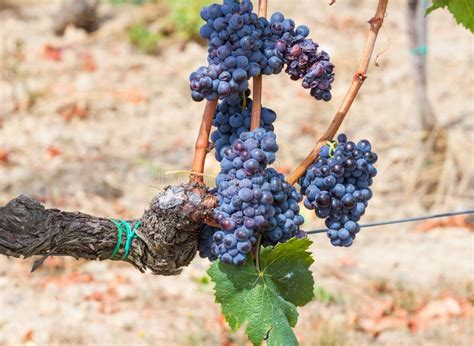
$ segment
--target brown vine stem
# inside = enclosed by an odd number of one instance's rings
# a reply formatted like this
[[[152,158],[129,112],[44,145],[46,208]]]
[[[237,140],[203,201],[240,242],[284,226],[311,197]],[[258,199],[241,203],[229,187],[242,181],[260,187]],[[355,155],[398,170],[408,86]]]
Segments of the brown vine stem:
[[[204,184],[204,175],[203,177],[206,156],[207,156],[209,145],[209,138],[213,120],[215,113],[218,101],[218,99],[210,101],[209,100],[206,104],[200,127],[199,133],[196,141],[193,162],[190,177],[190,182],[193,183]]]
[[[253,78],[253,103],[251,121],[251,130],[255,130],[256,128],[260,127],[260,123],[262,100],[263,77],[261,74]],[[266,17],[267,15],[268,4],[268,0],[259,0],[259,6],[258,15],[262,17]]]
[[[251,119],[251,129],[252,131],[260,127],[261,111],[262,89],[263,80],[262,75],[257,75],[259,76],[253,77],[253,103]]]
[[[379,0],[375,15],[369,20],[370,28],[367,39],[358,68],[355,74],[349,89],[339,109],[327,129],[317,141],[315,146],[309,154],[288,177],[288,182],[293,185],[297,182],[300,177],[305,173],[311,164],[315,162],[319,153],[319,149],[323,146],[326,141],[330,140],[334,137],[345,118],[352,104],[364,82],[367,77],[367,71],[377,38],[378,33],[383,23],[387,7],[388,0]]]
[[[263,80],[263,76],[261,74],[253,78],[253,103],[251,119],[251,130],[255,130],[256,128],[260,127],[260,120],[261,116]],[[260,272],[260,255],[262,235],[260,233],[257,238],[255,256],[255,264],[258,272]],[[259,6],[258,15],[263,17],[267,17],[268,0],[259,0]]]

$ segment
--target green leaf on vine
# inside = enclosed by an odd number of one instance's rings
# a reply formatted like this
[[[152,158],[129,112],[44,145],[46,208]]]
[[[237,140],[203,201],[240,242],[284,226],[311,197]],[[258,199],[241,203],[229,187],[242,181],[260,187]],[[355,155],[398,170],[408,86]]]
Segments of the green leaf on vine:
[[[427,9],[425,15],[429,14],[436,9],[441,8],[447,7],[456,20],[457,23],[462,25],[469,30],[474,33],[474,0],[433,0],[432,6]]]
[[[314,295],[313,287],[314,281],[309,267],[314,261],[308,249],[312,242],[307,238],[302,239],[292,239],[273,248],[269,247],[262,249],[260,257],[261,272],[258,272],[249,255],[247,264],[243,266],[230,265],[217,261],[212,264],[208,272],[215,285],[214,289],[217,302],[221,304],[223,313],[232,330],[236,331],[246,322],[246,333],[253,345],[261,345],[266,338],[268,345],[299,345],[292,329],[297,323],[298,315],[296,307],[304,305],[313,299]]]

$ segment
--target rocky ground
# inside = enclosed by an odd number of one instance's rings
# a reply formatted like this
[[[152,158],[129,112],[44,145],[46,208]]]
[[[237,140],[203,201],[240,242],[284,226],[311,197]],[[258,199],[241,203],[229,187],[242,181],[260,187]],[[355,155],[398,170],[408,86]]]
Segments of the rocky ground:
[[[94,35],[70,27],[64,37],[54,37],[51,28],[58,2],[0,1],[1,72],[0,91],[0,201],[4,203],[22,193],[33,195],[48,206],[119,218],[141,215],[154,194],[165,185],[186,181],[190,164],[203,104],[191,101],[186,80],[189,73],[205,60],[205,47],[193,42],[186,45],[167,43],[157,55],[145,55],[129,44],[125,32],[130,23],[143,17],[150,8],[102,5],[99,13],[106,19]],[[300,319],[295,331],[302,345],[468,345],[474,341],[473,316],[474,235],[464,221],[439,224],[407,224],[366,229],[350,249],[334,249],[324,235],[314,236],[314,265],[317,299],[300,310]],[[353,138],[370,138],[379,154],[379,171],[366,221],[379,220],[473,207],[473,90],[472,86],[473,36],[455,24],[450,15],[441,11],[430,16],[428,65],[429,97],[443,131],[442,155],[429,156],[419,144],[420,134],[414,109],[414,88],[403,1],[392,1],[376,49],[378,66],[370,65],[369,76],[342,129]],[[59,258],[49,259],[41,269],[31,275],[32,260],[0,259],[0,345],[245,345],[243,333],[231,334],[213,300],[212,285],[205,273],[209,263],[198,258],[178,277],[160,277],[139,273],[133,268],[113,262],[86,262]],[[263,103],[279,114],[276,130],[281,148],[276,166],[286,173],[301,160],[334,114],[349,85],[365,39],[368,21],[377,1],[347,1],[328,6],[326,1],[270,1],[270,11],[278,10],[311,28],[314,39],[330,52],[337,67],[333,101],[329,103],[314,102],[300,86],[283,74],[264,79]],[[306,212],[307,230],[323,226],[321,222]],[[211,158],[207,165],[208,182],[218,171],[218,165]]]

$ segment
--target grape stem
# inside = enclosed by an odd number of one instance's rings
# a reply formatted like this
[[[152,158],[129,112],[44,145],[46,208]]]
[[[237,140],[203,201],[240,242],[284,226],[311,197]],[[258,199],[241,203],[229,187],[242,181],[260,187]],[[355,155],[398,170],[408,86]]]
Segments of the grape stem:
[[[204,175],[203,177],[206,156],[209,151],[209,138],[213,120],[217,107],[218,99],[210,101],[209,100],[206,104],[202,119],[198,136],[196,141],[194,153],[194,157],[191,171],[190,176],[190,182],[204,185]]]
[[[260,254],[261,246],[262,234],[259,234],[257,237],[256,245],[255,258],[255,265],[258,272],[260,273],[261,270],[260,265]]]
[[[263,79],[261,74],[253,78],[253,104],[251,118],[251,131],[252,131],[260,127],[261,111],[262,103],[262,99]],[[258,272],[260,272],[260,258],[261,242],[262,236],[260,233],[257,238],[256,244],[255,257],[255,265]],[[259,6],[258,15],[261,17],[267,17],[268,0],[259,0]]]
[[[251,132],[259,127],[260,127],[261,109],[262,97],[263,81],[262,75],[261,74],[253,78],[253,103],[251,119]],[[259,0],[259,6],[258,15],[261,17],[267,17],[268,0]]]
[[[261,106],[263,81],[262,75],[257,75],[259,76],[253,77],[253,104],[251,118],[251,126],[250,130],[252,131],[260,127],[261,111]]]
[[[318,157],[320,148],[328,141],[333,139],[346,116],[352,104],[364,82],[367,77],[368,68],[379,31],[383,23],[387,8],[388,0],[379,0],[375,15],[368,21],[370,28],[365,46],[363,51],[361,60],[358,67],[348,91],[339,109],[326,130],[317,141],[315,146],[309,154],[296,168],[288,177],[287,180],[290,184],[294,185],[298,180],[316,160]]]

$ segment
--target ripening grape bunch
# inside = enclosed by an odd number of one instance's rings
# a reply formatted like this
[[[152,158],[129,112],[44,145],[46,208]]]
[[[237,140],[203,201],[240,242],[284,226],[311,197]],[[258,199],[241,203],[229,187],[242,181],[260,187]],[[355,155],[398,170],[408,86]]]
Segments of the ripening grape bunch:
[[[285,70],[293,80],[302,80],[302,87],[311,90],[311,95],[317,99],[327,101],[331,99],[331,84],[334,79],[334,66],[330,61],[329,55],[323,51],[318,51],[318,45],[306,36],[310,35],[308,27],[303,25],[296,27],[295,22],[278,12],[271,15],[270,20],[259,16],[253,12],[253,6],[251,0],[224,0],[222,4],[213,4],[202,9],[201,16],[206,23],[200,28],[200,35],[208,41],[208,65],[200,67],[190,75],[190,86],[192,98],[196,101],[213,100],[218,98],[239,99],[239,94],[245,92],[249,86],[249,79],[262,74],[269,75],[281,73],[286,66]]]
[[[250,98],[250,89],[239,98],[225,99],[220,102],[217,107],[217,111],[213,121],[213,125],[216,129],[211,133],[211,140],[215,147],[215,153],[216,159],[220,162],[224,156],[223,151],[227,147],[231,145],[234,141],[238,139],[241,133],[250,131],[251,121],[251,114],[253,102]],[[260,126],[269,132],[274,130],[273,124],[276,119],[276,115],[274,111],[267,108],[261,107],[261,115]]]
[[[248,254],[256,243],[256,236],[261,235],[263,245],[276,245],[302,233],[299,227],[304,223],[304,219],[300,214],[299,204],[302,200],[302,195],[285,180],[284,176],[268,166],[275,161],[278,147],[272,123],[278,118],[273,110],[261,107],[261,128],[250,132],[251,113],[253,104],[249,90],[240,96],[239,101],[224,99],[218,105],[213,123],[216,129],[210,136],[216,150],[216,159],[220,162],[221,170],[216,179],[218,202],[218,207],[215,211],[215,218],[221,228],[206,227],[201,233],[200,246],[200,255],[213,260],[218,258],[227,263],[244,264]]]
[[[256,243],[257,236],[261,235],[263,245],[269,244],[274,245],[289,239],[299,234],[299,227],[305,221],[299,213],[300,209],[298,203],[302,201],[302,197],[295,188],[285,181],[284,176],[268,166],[275,161],[275,154],[278,150],[278,146],[274,132],[259,128],[253,131],[241,133],[231,146],[227,146],[223,151],[223,157],[220,163],[221,171],[216,179],[217,188],[218,206],[215,210],[215,218],[220,227],[213,233],[207,232],[201,242],[201,255],[210,258],[218,258],[224,262],[240,265],[245,263],[248,255]]]
[[[204,226],[200,233],[199,252],[201,257],[236,265],[244,265],[258,246],[273,246],[293,238],[307,236],[301,228],[304,222],[300,208],[300,204],[316,213],[319,218],[325,219],[330,241],[334,246],[351,246],[360,228],[358,223],[365,211],[372,196],[371,186],[377,171],[374,165],[378,158],[368,141],[350,142],[344,134],[339,135],[336,141],[329,142],[320,149],[318,158],[299,180],[300,191],[286,180],[285,176],[271,167],[275,160],[279,148],[274,130],[274,124],[278,116],[272,109],[260,107],[260,121],[258,129],[251,129],[253,103],[249,86],[250,78],[262,75],[272,75],[285,71],[292,80],[299,80],[315,99],[327,101],[331,100],[331,85],[334,80],[334,67],[328,54],[309,38],[309,30],[305,25],[296,26],[294,21],[277,12],[271,15],[269,20],[254,14],[251,0],[224,0],[222,4],[214,4],[202,9],[201,16],[205,22],[200,31],[201,36],[208,41],[208,65],[200,67],[190,75],[190,87],[194,101],[218,100],[212,123],[214,129],[210,137],[220,169],[213,192],[217,198],[217,207],[213,210],[216,227]]]
[[[361,140],[357,144],[348,140],[346,134],[340,134],[337,138],[337,142],[328,143],[320,149],[317,161],[309,168],[304,176],[298,181],[305,196],[304,204],[306,208],[315,210],[316,215],[320,218],[325,219],[325,223],[328,228],[327,234],[333,246],[351,246],[360,228],[358,222],[364,213],[372,196],[372,192],[370,188],[377,173],[377,170],[374,165],[379,157],[373,152],[370,142],[366,140]]]

